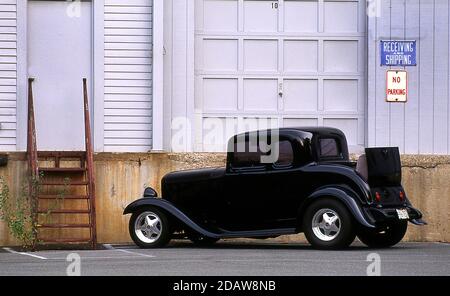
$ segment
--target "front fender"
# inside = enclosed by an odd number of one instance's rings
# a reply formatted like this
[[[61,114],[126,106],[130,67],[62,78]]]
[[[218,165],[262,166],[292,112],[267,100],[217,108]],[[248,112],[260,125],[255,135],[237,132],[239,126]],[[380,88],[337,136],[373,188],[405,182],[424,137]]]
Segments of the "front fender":
[[[311,203],[318,198],[329,197],[334,198],[342,202],[348,209],[356,220],[363,226],[370,228],[375,228],[375,226],[363,213],[363,211],[356,201],[347,192],[340,188],[332,187],[323,188],[318,190],[314,192],[306,199],[300,210],[301,213]]]
[[[124,215],[134,213],[139,209],[143,207],[150,206],[162,209],[163,210],[173,217],[177,219],[193,230],[202,235],[207,237],[214,238],[219,238],[220,236],[207,230],[200,226],[196,223],[180,210],[171,203],[166,200],[158,198],[142,198],[131,203],[125,208],[123,213]]]

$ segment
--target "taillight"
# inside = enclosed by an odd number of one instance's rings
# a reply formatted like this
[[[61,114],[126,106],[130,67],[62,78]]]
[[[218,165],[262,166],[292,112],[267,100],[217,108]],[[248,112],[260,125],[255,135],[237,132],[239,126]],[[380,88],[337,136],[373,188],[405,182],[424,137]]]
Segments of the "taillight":
[[[375,193],[375,198],[377,202],[380,202],[381,200],[381,194],[378,192]]]
[[[405,195],[403,191],[400,191],[399,196],[399,197],[401,201],[404,201],[405,197]]]

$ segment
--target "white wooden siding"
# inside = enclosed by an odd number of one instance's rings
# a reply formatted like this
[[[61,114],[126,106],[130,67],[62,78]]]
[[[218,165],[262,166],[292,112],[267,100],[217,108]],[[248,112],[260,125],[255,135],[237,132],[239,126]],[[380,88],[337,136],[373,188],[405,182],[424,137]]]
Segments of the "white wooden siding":
[[[152,16],[152,0],[105,0],[105,67],[104,140],[104,150],[112,152],[145,152],[151,150],[152,140],[152,29],[153,25]]]
[[[368,35],[369,53],[369,72],[368,78],[369,84],[368,103],[369,107],[368,120],[369,146],[398,146],[403,153],[410,154],[450,154],[450,60],[449,36],[450,30],[449,16],[450,12],[449,0],[381,0],[381,18],[369,18],[369,31]],[[385,102],[385,74],[388,67],[380,67],[380,57],[379,42],[384,39],[403,40],[417,40],[417,67],[391,67],[395,69],[406,69],[408,73],[408,100],[407,104]]]
[[[0,126],[0,151],[16,151],[16,102],[17,50],[16,4],[16,0],[0,0]]]

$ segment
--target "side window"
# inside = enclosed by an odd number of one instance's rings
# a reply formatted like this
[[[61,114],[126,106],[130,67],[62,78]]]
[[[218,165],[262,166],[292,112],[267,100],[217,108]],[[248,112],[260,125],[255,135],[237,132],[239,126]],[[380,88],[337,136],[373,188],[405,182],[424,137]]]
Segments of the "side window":
[[[341,157],[341,154],[337,140],[333,138],[321,138],[323,139],[319,139],[320,153],[320,157],[327,158],[332,158]]]
[[[234,155],[232,165],[235,168],[242,168],[261,167],[261,160],[262,152],[258,149],[257,145],[254,141],[250,141],[246,140],[245,145],[238,145],[236,142],[234,145]]]
[[[290,141],[286,140],[283,140],[279,142],[279,154],[278,161],[274,164],[277,166],[288,166],[292,164],[294,160],[294,154],[292,145]]]

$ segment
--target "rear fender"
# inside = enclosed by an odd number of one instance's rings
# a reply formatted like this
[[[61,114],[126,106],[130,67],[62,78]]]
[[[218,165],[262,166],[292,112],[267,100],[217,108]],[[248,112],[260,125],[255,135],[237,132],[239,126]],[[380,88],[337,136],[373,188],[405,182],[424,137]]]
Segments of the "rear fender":
[[[351,213],[357,222],[363,226],[370,228],[375,228],[375,225],[365,216],[363,211],[353,197],[347,192],[343,189],[335,187],[326,187],[318,190],[311,194],[304,202],[299,210],[299,214],[303,213],[311,203],[320,198],[333,198],[338,200],[342,202],[347,208]]]
[[[177,219],[184,224],[193,230],[201,235],[212,238],[219,238],[220,236],[205,229],[193,221],[186,215],[171,203],[163,199],[157,198],[143,198],[133,202],[126,207],[123,213],[124,215],[131,214],[135,212],[141,208],[150,206],[161,209],[168,213],[172,217]]]

